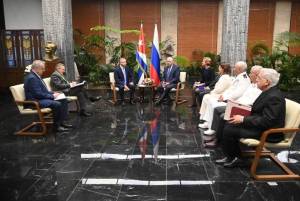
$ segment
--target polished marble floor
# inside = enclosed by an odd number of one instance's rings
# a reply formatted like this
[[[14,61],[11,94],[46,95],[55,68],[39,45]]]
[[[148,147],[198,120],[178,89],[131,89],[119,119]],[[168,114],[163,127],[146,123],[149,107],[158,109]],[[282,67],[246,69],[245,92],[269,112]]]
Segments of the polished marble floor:
[[[74,113],[70,113],[70,120],[76,127],[70,133],[61,135],[50,134],[46,137],[33,138],[29,137],[17,137],[12,134],[28,121],[18,114],[16,107],[9,96],[0,99],[0,142],[0,198],[4,201],[16,200],[41,201],[61,201],[136,200],[176,200],[180,201],[187,200],[251,200],[255,201],[264,200],[293,201],[300,200],[300,181],[276,182],[261,182],[253,181],[249,175],[249,166],[241,168],[228,169],[215,165],[213,160],[221,156],[220,148],[208,149],[203,147],[202,130],[197,129],[197,112],[183,105],[177,107],[171,106],[156,107],[149,103],[123,106],[111,106],[107,100],[102,100],[93,105],[94,117],[86,118],[80,117]],[[300,174],[300,137],[298,136],[287,161],[287,150],[277,150],[281,160],[286,160],[289,167]],[[261,162],[259,171],[278,171],[268,160]],[[186,98],[190,98],[188,92]]]

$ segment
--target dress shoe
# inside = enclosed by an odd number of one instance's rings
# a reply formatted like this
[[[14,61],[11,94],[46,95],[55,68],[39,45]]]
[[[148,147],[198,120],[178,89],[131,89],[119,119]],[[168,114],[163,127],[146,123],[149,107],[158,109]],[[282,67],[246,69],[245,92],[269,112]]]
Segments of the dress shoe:
[[[94,102],[99,100],[103,97],[99,96],[95,96],[97,97],[89,97],[90,101]]]
[[[70,130],[71,129],[66,128],[62,126],[57,126],[59,127],[54,127],[53,130],[55,132],[66,132]]]
[[[206,148],[215,148],[217,145],[217,140],[215,139],[211,141],[205,143],[204,146]]]
[[[205,129],[208,128],[208,124],[209,123],[205,122],[201,124],[198,124],[198,127],[201,128]]]
[[[231,159],[227,157],[223,157],[225,158],[215,160],[215,163],[218,164],[223,165],[223,164],[228,162],[232,160],[233,159]]]
[[[210,136],[215,134],[216,132],[216,131],[209,129],[205,131],[204,130],[204,134]]]
[[[203,136],[204,143],[210,142],[214,140],[216,140],[216,136],[215,135],[209,136],[203,135],[202,138]]]
[[[80,112],[80,115],[83,116],[88,117],[92,116],[92,114],[87,112],[83,110],[83,111]]]
[[[227,168],[232,168],[241,166],[245,163],[243,163],[243,160],[242,160],[237,157],[236,157],[231,160],[224,163],[223,166]]]
[[[62,123],[61,126],[65,128],[73,128],[73,125],[66,123]]]

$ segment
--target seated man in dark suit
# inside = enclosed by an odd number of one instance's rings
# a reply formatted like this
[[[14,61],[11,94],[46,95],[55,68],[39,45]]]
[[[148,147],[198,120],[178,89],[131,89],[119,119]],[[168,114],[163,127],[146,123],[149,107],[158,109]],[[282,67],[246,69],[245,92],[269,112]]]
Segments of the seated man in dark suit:
[[[277,128],[284,127],[285,123],[285,112],[286,114],[285,100],[283,96],[279,90],[276,86],[279,80],[280,74],[273,69],[262,69],[257,77],[257,86],[262,92],[254,102],[250,116],[246,116],[236,115],[231,118],[229,122],[225,126],[223,131],[222,148],[224,153],[226,157],[215,161],[218,164],[222,164],[226,167],[235,167],[241,164],[240,154],[239,139],[242,138],[250,138],[259,139],[262,133],[266,130],[273,128]],[[283,140],[283,133],[277,133],[279,134],[269,136],[267,140],[271,142],[278,142]]]
[[[164,68],[163,77],[162,81],[158,87],[157,90],[160,94],[159,100],[154,103],[157,105],[161,104],[164,99],[166,103],[170,103],[170,98],[169,93],[172,88],[176,88],[178,81],[179,83],[180,70],[178,66],[174,64],[173,58],[172,57],[168,57],[166,63],[167,66]]]
[[[76,82],[68,82],[65,77],[64,75],[65,71],[65,67],[63,63],[58,63],[56,66],[56,71],[52,72],[50,84],[52,88],[53,91],[60,91],[64,93],[66,94],[64,95],[76,96],[79,98],[78,99],[80,107],[80,115],[85,116],[91,116],[91,114],[86,111],[87,104],[89,103],[89,99],[90,99],[84,87],[84,85],[76,86]],[[99,96],[92,99],[93,100],[99,100],[100,98]]]
[[[43,61],[39,60],[35,60],[32,65],[31,72],[25,77],[24,86],[26,100],[38,101],[41,108],[51,108],[53,112],[54,124],[53,130],[60,132],[67,131],[73,126],[67,124],[64,122],[68,114],[68,110],[67,99],[62,99],[58,101],[54,100],[56,98],[60,95],[60,93],[48,91],[47,87],[41,77],[45,69],[45,65]]]
[[[134,104],[134,94],[135,88],[133,76],[133,71],[127,65],[126,59],[124,58],[120,58],[120,65],[116,67],[114,71],[114,75],[116,87],[120,88],[119,89],[120,96],[122,105],[125,105],[124,98],[124,93],[125,91],[129,91],[130,93],[130,104]]]

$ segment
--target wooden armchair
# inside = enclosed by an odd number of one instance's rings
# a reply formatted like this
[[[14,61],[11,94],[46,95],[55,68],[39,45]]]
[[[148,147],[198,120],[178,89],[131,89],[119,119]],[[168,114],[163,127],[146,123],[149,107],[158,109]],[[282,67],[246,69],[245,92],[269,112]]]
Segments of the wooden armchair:
[[[187,102],[187,100],[181,99],[180,95],[180,91],[181,91],[185,88],[186,78],[186,72],[180,72],[180,79],[179,83],[178,83],[176,88],[171,89],[171,92],[175,92],[175,101],[176,105],[177,105]]]
[[[76,105],[76,110],[73,112],[79,112],[80,110],[80,108],[77,96],[67,96],[67,98],[68,102],[72,102],[74,101]],[[52,90],[50,83],[51,78],[49,76],[48,78],[44,78],[43,80],[45,83],[49,91],[53,91]]]
[[[256,150],[251,152],[243,152],[243,155],[248,156],[255,156],[251,166],[251,175],[254,179],[259,180],[281,180],[296,179],[300,179],[300,176],[291,171],[289,168],[278,159],[276,158],[275,154],[266,149],[269,148],[286,148],[290,149],[290,148],[295,137],[296,133],[300,131],[299,127],[300,121],[300,104],[297,103],[286,98],[286,109],[285,126],[284,128],[270,129],[264,132],[259,140],[253,139],[240,139],[241,143],[249,147],[256,147]],[[261,157],[268,157],[272,159],[286,174],[257,174],[257,168],[259,161]],[[285,134],[285,139],[278,143],[274,143],[266,142],[267,136],[280,132]]]
[[[116,104],[117,102],[117,91],[119,91],[119,88],[115,86],[114,72],[109,72],[109,77],[110,85],[112,92],[112,100],[109,101],[113,104]]]
[[[38,136],[47,134],[47,124],[52,124],[53,122],[48,120],[47,122],[46,119],[50,119],[49,114],[51,114],[51,109],[49,108],[40,108],[39,103],[35,101],[25,101],[25,97],[24,86],[23,84],[18,84],[20,85],[11,86],[10,89],[12,93],[14,99],[20,113],[20,114],[25,115],[30,115],[37,114],[39,119],[38,121],[34,121],[30,124],[15,133],[18,135]],[[31,127],[32,128],[39,125],[41,126],[41,131],[30,131]],[[27,109],[24,108],[24,104],[30,105],[32,106],[30,107],[34,109]]]

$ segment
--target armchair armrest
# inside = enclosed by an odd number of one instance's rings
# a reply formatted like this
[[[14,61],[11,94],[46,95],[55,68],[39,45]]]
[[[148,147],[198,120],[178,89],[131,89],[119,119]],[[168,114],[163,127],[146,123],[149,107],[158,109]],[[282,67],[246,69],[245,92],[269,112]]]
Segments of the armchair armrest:
[[[19,101],[17,100],[15,101],[17,105],[23,105],[24,107],[24,104],[34,105],[34,107],[37,111],[38,109],[38,112],[41,112],[41,110],[38,102],[36,101]]]
[[[110,82],[111,88],[113,90],[115,90],[115,82]]]
[[[262,144],[263,145],[266,141],[268,136],[273,134],[276,133],[280,133],[287,134],[287,133],[300,131],[300,128],[277,128],[275,129],[269,129],[263,132],[263,133],[260,139],[260,144]]]
[[[178,91],[180,88],[182,83],[180,82],[178,82],[177,85],[176,90]]]

